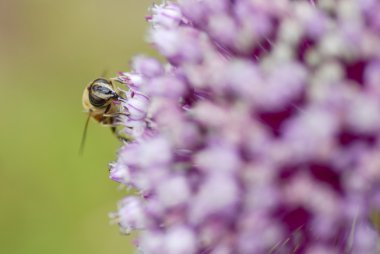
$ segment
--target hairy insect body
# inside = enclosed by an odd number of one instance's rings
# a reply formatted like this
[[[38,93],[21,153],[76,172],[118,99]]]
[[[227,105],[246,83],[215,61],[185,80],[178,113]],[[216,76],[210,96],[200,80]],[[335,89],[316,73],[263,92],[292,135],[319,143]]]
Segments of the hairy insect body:
[[[99,78],[90,83],[85,89],[84,91],[82,100],[84,109],[88,111],[89,115],[102,124],[107,125],[111,125],[115,124],[115,120],[118,115],[122,113],[122,107],[120,103],[121,95],[117,93],[114,85],[112,80],[108,80],[103,78]]]
[[[119,138],[126,141],[130,141],[131,138],[120,135],[116,130],[120,116],[126,115],[123,109],[121,102],[125,100],[122,95],[123,92],[117,90],[113,79],[98,78],[93,81],[86,86],[83,93],[82,99],[82,103],[84,108],[88,113],[88,117],[83,134],[81,148],[82,151],[87,129],[89,120],[91,117],[103,125],[111,127],[112,132]]]

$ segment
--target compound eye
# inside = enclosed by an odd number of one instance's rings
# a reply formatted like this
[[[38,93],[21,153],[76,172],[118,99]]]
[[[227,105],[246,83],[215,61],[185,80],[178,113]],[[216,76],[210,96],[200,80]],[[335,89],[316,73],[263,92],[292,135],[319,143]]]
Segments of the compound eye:
[[[96,92],[103,94],[110,95],[114,94],[112,93],[114,92],[110,89],[106,87],[98,85],[93,85],[92,88],[93,91]]]

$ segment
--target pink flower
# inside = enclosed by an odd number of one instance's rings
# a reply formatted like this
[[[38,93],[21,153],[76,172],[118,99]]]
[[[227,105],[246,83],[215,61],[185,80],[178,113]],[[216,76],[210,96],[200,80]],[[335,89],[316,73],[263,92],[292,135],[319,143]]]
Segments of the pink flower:
[[[303,253],[314,254],[331,253],[377,253],[379,236],[370,219],[371,213],[380,211],[380,52],[380,30],[379,5],[376,0],[324,1],[180,0],[176,3],[167,1],[152,7],[148,19],[152,27],[149,32],[149,41],[166,60],[165,65],[152,58],[140,56],[133,59],[131,72],[120,73],[118,80],[126,85],[125,98],[122,102],[125,113],[120,122],[133,140],[120,149],[117,161],[111,164],[110,178],[138,191],[138,195],[128,197],[122,201],[116,216],[123,231],[127,232],[138,230],[138,249],[143,253]]]

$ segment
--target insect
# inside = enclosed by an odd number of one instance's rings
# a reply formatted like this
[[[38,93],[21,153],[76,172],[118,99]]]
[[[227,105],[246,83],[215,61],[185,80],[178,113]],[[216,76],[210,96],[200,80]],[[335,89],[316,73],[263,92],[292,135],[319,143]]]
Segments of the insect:
[[[115,130],[118,125],[119,117],[123,115],[127,115],[124,111],[121,102],[126,100],[123,96],[123,91],[117,89],[114,83],[115,79],[108,79],[101,77],[89,83],[85,88],[83,94],[82,101],[84,109],[88,112],[88,115],[83,133],[82,138],[80,149],[80,153],[82,152],[84,145],[89,121],[91,117],[103,125],[111,127],[112,132],[120,139],[128,141],[128,138],[121,135]]]

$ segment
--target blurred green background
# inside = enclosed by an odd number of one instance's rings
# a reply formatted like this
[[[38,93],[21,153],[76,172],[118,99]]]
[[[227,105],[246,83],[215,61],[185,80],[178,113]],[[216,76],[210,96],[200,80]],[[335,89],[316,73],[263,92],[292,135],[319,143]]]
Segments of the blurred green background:
[[[120,190],[118,184],[108,179],[108,163],[115,159],[120,144],[109,130],[91,121],[84,153],[78,157],[78,150],[86,117],[81,106],[81,96],[85,85],[106,70],[109,76],[115,76],[117,71],[128,70],[130,57],[139,53],[152,54],[152,50],[144,39],[148,25],[144,18],[152,0],[66,0],[62,1],[46,0],[0,0],[0,100],[2,107],[1,114],[0,145],[0,253],[56,253],[114,253],[133,253],[131,238],[121,235],[117,225],[110,225],[108,213],[116,210],[116,204],[126,193]]]

